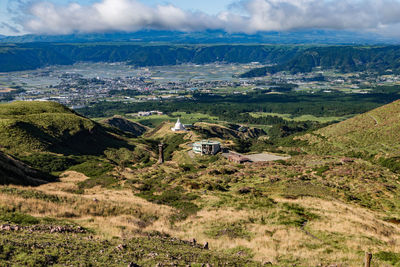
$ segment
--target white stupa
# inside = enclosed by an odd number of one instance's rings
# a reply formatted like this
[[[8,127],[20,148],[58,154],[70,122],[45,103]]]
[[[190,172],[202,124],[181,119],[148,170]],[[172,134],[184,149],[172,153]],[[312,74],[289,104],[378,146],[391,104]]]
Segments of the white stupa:
[[[175,132],[178,131],[186,131],[186,129],[182,123],[181,124],[179,117],[174,127],[170,129]]]

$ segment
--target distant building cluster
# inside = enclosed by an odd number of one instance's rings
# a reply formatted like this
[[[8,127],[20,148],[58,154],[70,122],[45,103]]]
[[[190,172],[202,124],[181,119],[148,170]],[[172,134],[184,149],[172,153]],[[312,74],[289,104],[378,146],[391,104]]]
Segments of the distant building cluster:
[[[138,115],[136,116],[143,117],[154,115],[163,115],[164,113],[160,111],[141,111],[136,114]]]

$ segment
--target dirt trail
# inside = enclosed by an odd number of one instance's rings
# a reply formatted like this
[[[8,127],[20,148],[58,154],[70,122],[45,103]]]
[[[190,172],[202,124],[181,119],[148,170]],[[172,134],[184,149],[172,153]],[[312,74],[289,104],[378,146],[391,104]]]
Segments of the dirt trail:
[[[319,241],[324,242],[324,241],[320,239],[311,233],[306,230],[305,228],[308,222],[309,221],[306,221],[302,224],[301,229],[306,235],[307,235],[314,239]]]
[[[367,115],[375,121],[375,125],[376,127],[379,123],[377,119],[373,116],[369,114]]]

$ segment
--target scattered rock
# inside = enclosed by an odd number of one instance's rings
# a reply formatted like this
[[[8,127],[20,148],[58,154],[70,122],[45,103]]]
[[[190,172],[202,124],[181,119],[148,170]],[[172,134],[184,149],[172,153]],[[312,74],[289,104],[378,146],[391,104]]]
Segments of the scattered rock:
[[[238,256],[242,256],[246,254],[245,252],[241,251],[240,251],[236,253]]]
[[[159,256],[158,255],[158,253],[154,252],[152,252],[147,255],[152,258]]]
[[[63,227],[59,226],[55,226],[57,227],[54,227],[50,229],[50,233],[60,233],[64,232],[65,228],[64,230]]]
[[[120,244],[115,248],[121,251],[122,250],[126,249],[127,246],[124,244]]]
[[[14,226],[9,225],[7,224],[3,224],[5,225],[0,225],[0,230],[3,231],[14,231]]]
[[[351,163],[355,161],[354,160],[350,158],[346,157],[345,157],[341,159],[341,163],[343,164],[347,163]]]
[[[5,224],[1,225],[0,226],[0,231],[13,231],[26,230],[30,232],[40,232],[61,233],[84,233],[86,232],[82,227],[78,226],[79,227],[71,226],[52,226],[42,225],[24,226]]]
[[[246,194],[251,193],[253,188],[249,187],[243,187],[239,189],[238,192],[240,194]]]
[[[98,199],[97,198],[93,198],[94,203],[95,202],[98,202]]]

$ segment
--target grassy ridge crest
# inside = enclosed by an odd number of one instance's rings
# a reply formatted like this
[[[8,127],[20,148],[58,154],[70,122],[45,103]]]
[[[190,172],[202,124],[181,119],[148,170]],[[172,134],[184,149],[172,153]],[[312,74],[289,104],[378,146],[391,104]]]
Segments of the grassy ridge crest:
[[[0,143],[4,151],[13,154],[23,154],[35,152],[51,152],[61,154],[99,154],[109,147],[117,147],[128,146],[124,140],[119,135],[115,134],[109,129],[91,120],[77,114],[73,111],[62,105],[54,102],[23,102],[19,101],[0,105]]]

